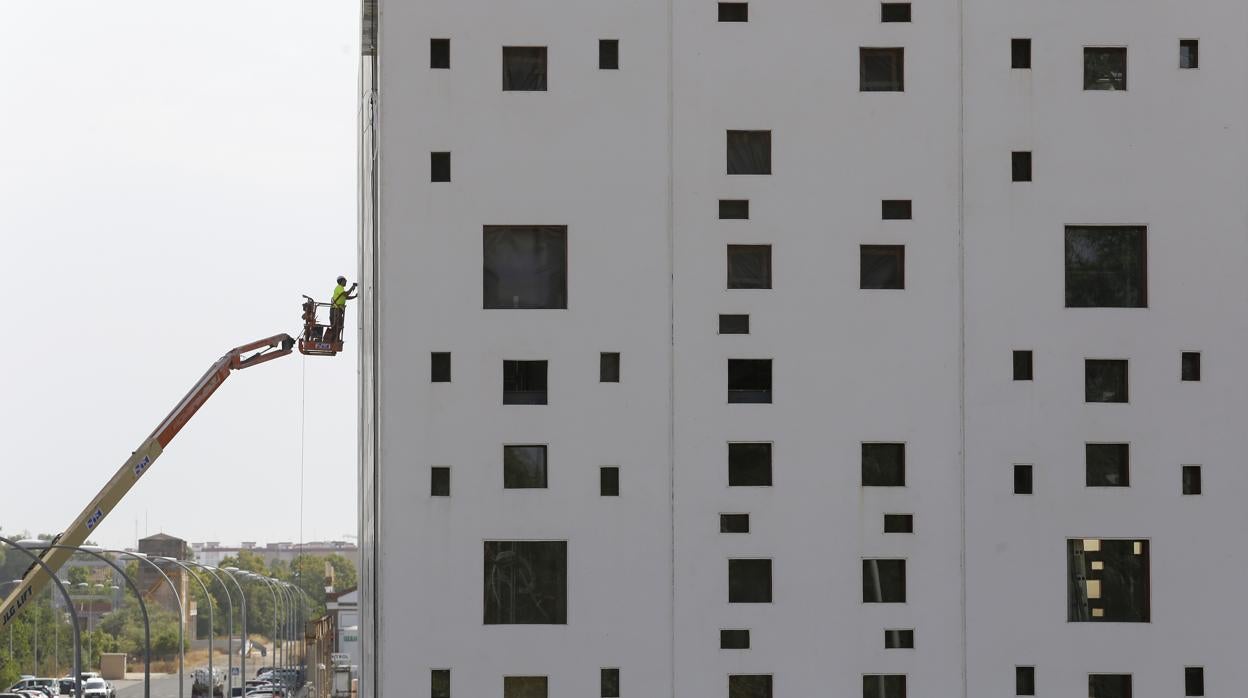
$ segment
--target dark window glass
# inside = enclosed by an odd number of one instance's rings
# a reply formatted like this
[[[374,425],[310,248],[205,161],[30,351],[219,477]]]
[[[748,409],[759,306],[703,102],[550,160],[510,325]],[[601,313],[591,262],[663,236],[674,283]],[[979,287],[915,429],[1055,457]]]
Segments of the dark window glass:
[[[619,41],[615,39],[603,39],[599,41],[599,65],[600,69],[609,70],[619,69]]]
[[[620,383],[620,352],[602,352],[600,355],[600,382],[607,383]]]
[[[509,489],[530,488],[547,488],[547,447],[543,445],[508,445],[503,447],[504,457],[504,487]]]
[[[1016,464],[1013,469],[1014,483],[1014,494],[1029,495],[1033,494],[1033,465]]]
[[[772,687],[772,675],[729,675],[729,698],[773,698]]]
[[[747,629],[721,629],[720,634],[720,645],[721,649],[749,649],[750,645],[750,631]]]
[[[750,514],[720,514],[720,533],[749,533],[750,527]]]
[[[1030,350],[1015,350],[1013,353],[1013,379],[1016,381],[1028,381],[1033,380],[1033,352]]]
[[[1032,169],[1032,153],[1029,151],[1016,151],[1011,153],[1012,179],[1013,182],[1030,182],[1033,180]]]
[[[487,309],[567,309],[567,226],[485,226],[483,234],[484,269],[483,273],[484,297],[483,307]]]
[[[1011,67],[1014,69],[1031,69],[1031,39],[1027,38],[1015,38],[1011,40]]]
[[[1149,542],[1144,540],[1101,539],[1068,539],[1068,622],[1150,622],[1150,585]]]
[[[600,695],[604,698],[619,698],[620,694],[620,672],[618,668],[602,668],[600,674],[600,682],[601,688]]]
[[[451,382],[451,354],[448,352],[431,352],[431,382]]]
[[[881,4],[881,22],[911,22],[911,3],[907,2],[886,2]]]
[[[1192,39],[1187,40],[1180,40],[1180,69],[1195,69],[1199,67],[1199,44],[1198,40]]]
[[[1127,49],[1123,47],[1084,47],[1084,90],[1127,90]]]
[[[431,468],[431,496],[450,497],[450,468],[443,466],[435,466]]]
[[[1200,495],[1202,492],[1202,470],[1200,465],[1184,465],[1181,470],[1182,478],[1182,493],[1185,495]]]
[[[772,486],[772,445],[768,443],[729,443],[729,486]]]
[[[1128,402],[1128,362],[1124,360],[1101,360],[1087,359],[1085,363],[1085,401],[1090,403],[1095,402],[1122,403]]]
[[[881,200],[882,219],[887,220],[908,220],[912,218],[912,200]]]
[[[503,405],[547,405],[547,384],[548,362],[543,360],[526,361],[512,360],[503,360]]]
[[[1205,696],[1203,667],[1185,667],[1184,675],[1185,683],[1185,696]]]
[[[860,289],[904,289],[904,274],[905,248],[901,245],[861,245],[860,250]]]
[[[1033,666],[1016,666],[1016,695],[1021,696],[1035,696],[1035,670]]]
[[[913,514],[884,514],[884,533],[913,533]]]
[[[747,314],[721,314],[719,317],[719,334],[749,334],[749,320],[750,316]]]
[[[749,219],[749,200],[733,200],[721,199],[719,202],[719,219]]]
[[[504,680],[504,698],[548,698],[548,676],[506,676]]]
[[[1070,226],[1065,229],[1065,289],[1066,307],[1147,307],[1146,262],[1146,230],[1142,227],[1102,227]]]
[[[1088,681],[1089,698],[1132,698],[1132,676],[1128,674],[1089,674]]]
[[[744,22],[748,21],[748,3],[742,2],[720,2],[718,5],[718,22]]]
[[[1181,379],[1184,381],[1201,381],[1201,354],[1198,352],[1183,352],[1181,359]]]
[[[484,624],[566,624],[567,588],[567,541],[485,541],[484,546]]]
[[[770,603],[772,599],[772,561],[768,559],[729,559],[729,603]]]
[[[727,245],[727,289],[768,289],[772,288],[771,273],[771,245]]]
[[[1124,443],[1089,443],[1085,445],[1086,453],[1086,485],[1090,487],[1129,487],[1129,445]]]
[[[885,649],[914,649],[914,629],[888,629],[884,631],[885,635]]]
[[[619,468],[616,466],[605,466],[600,468],[600,496],[619,496]]]
[[[451,154],[448,152],[431,152],[431,182],[451,182]]]
[[[862,486],[875,486],[898,487],[905,485],[905,445],[901,443],[862,443],[861,449]]]
[[[863,675],[863,698],[906,698],[906,675]]]
[[[431,698],[450,698],[450,669],[433,669],[431,672]]]
[[[430,39],[430,69],[450,69],[450,39],[435,39]]]
[[[772,403],[772,359],[728,359],[728,403]]]
[[[904,48],[860,48],[860,91],[904,91]]]
[[[906,561],[901,559],[863,559],[863,603],[904,603],[906,599]]]
[[[503,91],[547,91],[547,47],[508,47],[503,47]]]
[[[771,158],[772,140],[770,131],[758,130],[728,130],[727,135],[727,175],[771,175]]]

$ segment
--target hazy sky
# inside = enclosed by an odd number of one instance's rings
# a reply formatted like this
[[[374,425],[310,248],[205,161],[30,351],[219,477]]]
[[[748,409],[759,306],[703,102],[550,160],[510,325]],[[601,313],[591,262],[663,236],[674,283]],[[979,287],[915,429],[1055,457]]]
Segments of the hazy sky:
[[[0,0],[0,257],[5,295],[0,338],[0,529],[58,532],[72,520],[212,362],[233,346],[300,327],[300,293],[328,297],[337,274],[355,277],[356,264],[356,132],[359,4],[353,0],[110,0]],[[306,458],[303,539],[340,539],[356,532],[356,311],[347,313],[349,348],[336,359],[294,356],[233,374],[91,538],[110,545],[132,545],[136,535],[163,531],[194,541],[299,540],[299,479],[302,447]],[[306,396],[306,439],[300,441]]]

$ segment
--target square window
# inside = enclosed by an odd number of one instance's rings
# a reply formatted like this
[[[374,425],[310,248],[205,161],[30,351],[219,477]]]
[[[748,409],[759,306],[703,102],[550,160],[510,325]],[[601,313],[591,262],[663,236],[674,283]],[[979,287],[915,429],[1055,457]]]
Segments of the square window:
[[[905,485],[905,443],[861,443],[862,486],[900,487]]]
[[[600,382],[605,383],[620,383],[620,352],[602,352],[600,355]]]
[[[719,219],[749,219],[749,200],[742,199],[736,200],[721,199],[719,202]]]
[[[1200,352],[1182,352],[1181,361],[1181,379],[1184,381],[1201,381],[1201,356]]]
[[[599,68],[605,70],[615,70],[619,68],[619,41],[615,39],[603,39],[599,41]]]
[[[1147,307],[1146,232],[1145,227],[1104,226],[1068,226],[1065,230],[1065,298],[1067,308],[1086,307]]]
[[[504,680],[504,698],[548,698],[548,676],[506,676]]]
[[[1013,350],[1013,380],[1018,381],[1029,381],[1033,380],[1033,352],[1030,350]]]
[[[718,22],[748,22],[748,3],[742,2],[720,2],[718,5]]]
[[[1205,696],[1203,667],[1192,667],[1185,667],[1184,673],[1185,685],[1185,696]]]
[[[430,40],[430,69],[450,69],[450,39],[444,38],[434,38]]]
[[[1120,91],[1127,89],[1127,49],[1123,47],[1084,47],[1084,90],[1095,90]]]
[[[863,675],[863,698],[906,698],[906,675]]]
[[[910,220],[912,217],[912,200],[882,200],[881,204],[882,220]]]
[[[1027,38],[1015,38],[1011,40],[1011,67],[1014,69],[1031,69],[1031,39]]]
[[[567,226],[485,226],[483,232],[483,307],[487,309],[567,309]]]
[[[504,489],[547,488],[547,445],[505,445],[503,449],[504,461]]]
[[[772,288],[771,271],[771,245],[727,245],[727,289],[768,289]]]
[[[605,466],[600,468],[600,496],[618,497],[620,492],[619,485],[619,466]]]
[[[914,649],[914,629],[885,629],[885,649]]]
[[[547,47],[517,46],[504,46],[502,50],[503,54],[503,91],[547,91]]]
[[[1199,67],[1199,44],[1198,40],[1192,39],[1187,39],[1179,41],[1180,47],[1179,56],[1181,69],[1195,69]]]
[[[771,175],[772,131],[760,130],[728,130],[726,139],[727,167],[727,175]]]
[[[729,698],[773,698],[772,687],[772,675],[729,675]]]
[[[750,318],[749,314],[721,314],[719,317],[719,334],[749,334]]]
[[[881,21],[886,23],[895,22],[911,22],[911,3],[907,2],[884,2],[881,6]]]
[[[602,668],[600,674],[600,695],[604,698],[619,698],[620,694],[620,672],[618,668]]]
[[[1198,495],[1202,494],[1202,469],[1200,465],[1185,465],[1181,467],[1182,481],[1182,493],[1185,495]]]
[[[1068,539],[1068,622],[1150,622],[1150,591],[1149,542],[1145,540],[1113,539]]]
[[[1014,151],[1011,155],[1012,177],[1012,182],[1029,182],[1033,181],[1032,168],[1032,153],[1029,151]]]
[[[720,634],[720,649],[750,649],[750,631],[747,629],[721,629]]]
[[[862,47],[860,51],[860,92],[885,91],[904,91],[904,49],[900,47],[884,48],[872,48]]]
[[[451,154],[448,152],[431,152],[431,182],[451,182]]]
[[[433,669],[431,672],[431,698],[450,698],[450,669]]]
[[[503,405],[546,405],[548,401],[547,396],[548,361],[542,360],[524,361],[520,360],[503,360]]]
[[[914,533],[913,514],[884,514],[884,533]]]
[[[902,559],[863,559],[863,603],[904,603],[906,599],[906,561]]]
[[[1034,666],[1016,666],[1016,695],[1021,696],[1035,696],[1035,671]]]
[[[1086,487],[1129,487],[1129,445],[1125,443],[1087,443],[1085,447],[1086,475]]]
[[[729,486],[772,486],[772,443],[729,443]]]
[[[448,352],[431,352],[431,382],[451,382],[451,354]]]
[[[860,250],[860,289],[904,289],[904,273],[905,249],[903,245],[861,245]]]
[[[750,529],[750,514],[720,514],[720,533],[749,533]]]
[[[446,497],[450,497],[450,468],[445,466],[433,466],[431,469],[431,496]]]
[[[772,359],[728,359],[728,403],[772,403]]]
[[[772,561],[768,559],[729,559],[729,603],[772,603]]]
[[[1025,464],[1017,464],[1013,466],[1014,488],[1014,494],[1025,495],[1033,495],[1033,466]]]
[[[502,624],[566,624],[567,588],[567,541],[484,541],[484,621],[485,625]]]
[[[1132,698],[1132,676],[1128,674],[1089,674],[1088,679],[1089,698]]]
[[[1088,359],[1085,362],[1085,402],[1124,403],[1128,402],[1128,362],[1124,360],[1110,360]]]

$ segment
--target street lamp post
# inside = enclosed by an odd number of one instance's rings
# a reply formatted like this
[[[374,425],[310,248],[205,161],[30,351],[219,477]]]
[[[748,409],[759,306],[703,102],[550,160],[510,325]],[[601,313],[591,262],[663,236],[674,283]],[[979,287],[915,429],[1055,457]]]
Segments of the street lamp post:
[[[157,560],[174,564],[192,577],[199,585],[208,601],[210,626],[208,646],[208,669],[209,677],[208,682],[209,698],[213,697],[215,693],[215,675],[213,671],[213,661],[214,645],[213,641],[214,631],[214,603],[212,597],[203,581],[188,567],[173,557],[156,557]]]
[[[246,658],[248,642],[248,631],[246,605],[246,598],[242,588],[235,577],[234,574],[239,572],[239,568],[235,567],[220,568],[227,576],[235,586],[239,593],[240,599],[242,630],[242,646],[240,658],[240,680],[242,684],[244,697],[245,696],[246,674]],[[231,695],[226,698],[233,698],[231,689]]]
[[[226,698],[232,698],[233,676],[233,652],[232,648],[233,632],[232,622],[233,614],[232,598],[228,587],[217,573],[219,568],[187,560],[186,564],[205,570],[220,584],[225,593],[227,604],[227,665]]]
[[[54,570],[49,567],[41,558],[8,538],[0,536],[0,543],[4,543],[21,553],[29,557],[46,573],[61,592],[63,597],[72,609],[72,599]],[[81,679],[81,642],[77,614],[70,611],[73,620],[74,642],[74,669],[75,691],[77,698],[83,698]]]
[[[278,633],[278,606],[277,595],[273,588],[269,583],[267,577],[256,573],[248,572],[244,574],[245,578],[261,581],[265,584],[271,594],[274,606],[273,627],[273,632],[274,644],[277,640],[276,637]],[[276,664],[277,654],[277,648],[275,643],[274,651],[274,659]]]
[[[179,687],[178,694],[179,698],[184,698],[185,681],[184,664],[184,649],[185,645],[183,633],[183,627],[185,622],[184,609],[181,597],[175,585],[164,571],[144,553],[118,550],[103,550],[111,554],[128,556],[143,564],[147,564],[159,574],[169,586],[172,592],[178,608],[179,676]]]

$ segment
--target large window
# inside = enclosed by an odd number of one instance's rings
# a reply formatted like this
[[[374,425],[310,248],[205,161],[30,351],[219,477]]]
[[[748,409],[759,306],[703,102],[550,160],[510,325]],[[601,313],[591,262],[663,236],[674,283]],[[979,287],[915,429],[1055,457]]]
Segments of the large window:
[[[512,360],[503,360],[503,405],[547,405],[547,384],[548,362],[543,360],[528,361]]]
[[[728,698],[773,698],[773,683],[771,675],[729,675],[729,685]]]
[[[904,91],[904,49],[899,47],[891,48],[865,48],[860,48],[860,91]]]
[[[729,603],[772,603],[772,561],[768,559],[729,559]]]
[[[1142,227],[1108,226],[1068,226],[1065,231],[1065,289],[1066,307],[1147,307],[1146,278],[1146,229]]]
[[[1084,90],[1102,90],[1119,91],[1127,89],[1127,49],[1123,47],[1084,47]]]
[[[504,680],[504,698],[548,698],[548,676],[506,676]]]
[[[881,675],[863,675],[863,698],[906,698],[906,675],[885,674]]]
[[[1088,674],[1088,692],[1089,698],[1132,698],[1132,676],[1128,674]]]
[[[863,559],[863,603],[904,603],[906,599],[906,561],[902,559]]]
[[[729,443],[729,486],[772,486],[772,444],[768,443]]]
[[[567,541],[484,541],[484,624],[566,624],[567,588]]]
[[[539,488],[547,488],[547,447],[543,445],[504,445],[504,487],[508,489]]]
[[[1128,402],[1128,362],[1124,360],[1085,359],[1085,402],[1097,402],[1124,403]]]
[[[863,486],[899,487],[905,486],[905,445],[901,443],[862,443],[861,448],[861,473]]]
[[[503,91],[545,91],[547,87],[547,47],[511,46],[503,48]]]
[[[772,359],[728,359],[728,403],[772,403]]]
[[[1101,539],[1068,539],[1068,622],[1150,622],[1150,585],[1149,540]]]
[[[860,289],[904,289],[904,272],[905,250],[904,245],[860,245]]]
[[[1130,485],[1129,453],[1129,443],[1086,443],[1085,448],[1086,482],[1087,487],[1126,487]]]
[[[771,175],[771,132],[764,130],[728,130],[727,135],[727,175]]]
[[[534,308],[543,309],[567,309],[567,226],[485,226],[483,237],[484,277],[484,309]]]
[[[772,288],[771,271],[771,245],[727,245],[727,289],[768,289]]]

